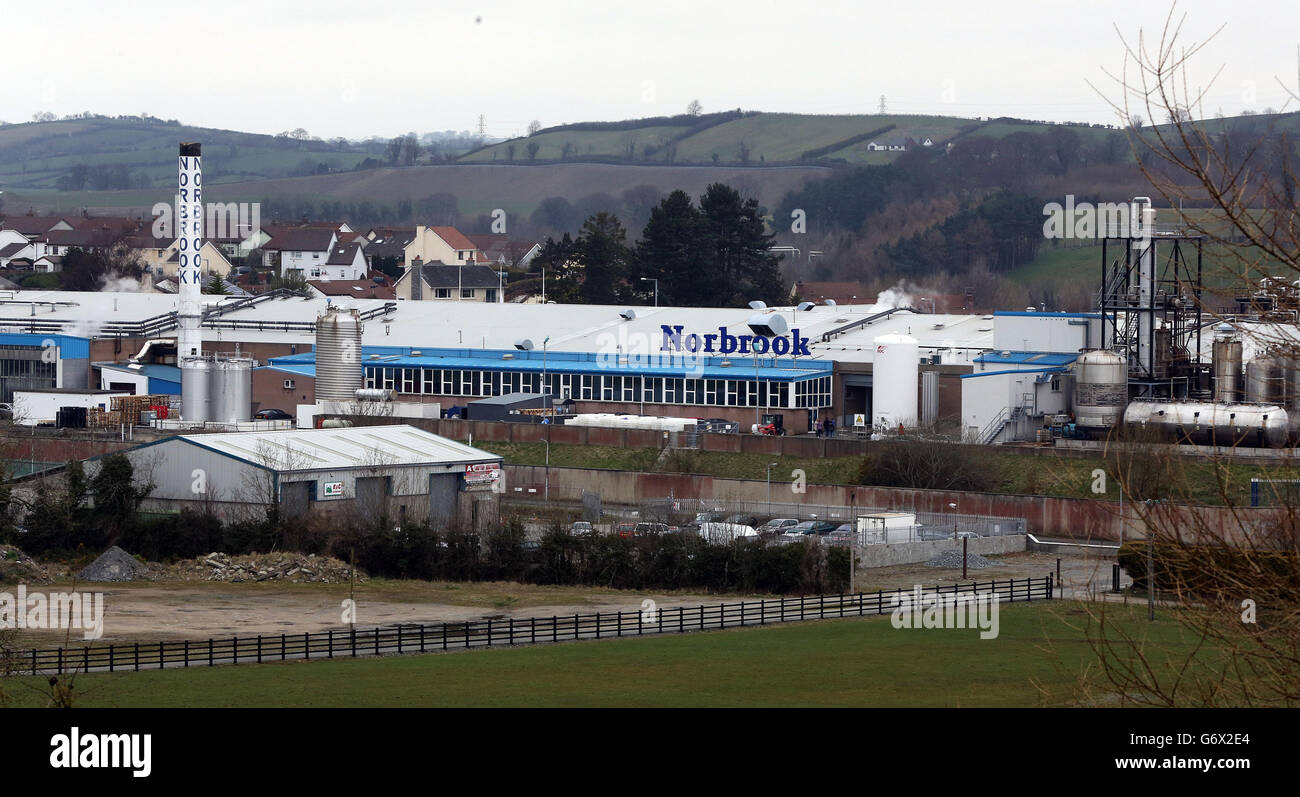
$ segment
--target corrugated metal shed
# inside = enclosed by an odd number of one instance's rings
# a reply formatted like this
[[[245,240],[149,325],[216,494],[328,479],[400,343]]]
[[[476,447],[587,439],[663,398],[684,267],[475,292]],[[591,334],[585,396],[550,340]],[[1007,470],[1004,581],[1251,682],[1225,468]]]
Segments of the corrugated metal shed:
[[[261,432],[239,432],[179,436],[179,440],[255,465],[264,465],[267,450],[292,450],[291,466],[276,469],[286,473],[322,470],[336,470],[376,466],[378,452],[384,466],[435,465],[459,465],[502,461],[501,457],[407,425],[392,425],[325,429],[298,429]]]

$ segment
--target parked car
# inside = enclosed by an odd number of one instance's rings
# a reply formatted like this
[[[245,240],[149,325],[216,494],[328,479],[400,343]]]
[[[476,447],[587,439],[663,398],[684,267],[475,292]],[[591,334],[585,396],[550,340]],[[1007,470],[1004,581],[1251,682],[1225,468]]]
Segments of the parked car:
[[[253,415],[255,420],[293,420],[293,416],[282,410],[277,408],[261,409]]]
[[[790,527],[783,532],[783,536],[797,537],[800,536],[824,536],[829,534],[836,529],[836,524],[827,521],[813,520],[803,521],[794,526]]]
[[[669,532],[669,527],[664,523],[641,522],[636,524],[632,535],[638,537],[665,534]]]
[[[615,526],[615,531],[618,536],[626,538],[634,536],[638,525],[636,522],[620,522]]]
[[[592,523],[584,521],[575,521],[570,528],[570,535],[577,537],[591,536],[594,532],[594,528]]]
[[[757,528],[758,533],[765,535],[779,534],[798,524],[798,519],[790,518],[773,518]]]
[[[720,543],[730,542],[741,539],[754,539],[758,538],[758,533],[751,525],[722,522],[724,523],[705,523],[700,526],[698,532],[701,537],[711,542]]]
[[[826,535],[824,539],[828,544],[849,545],[855,544],[859,536],[852,523],[846,523],[840,525],[833,531]]]
[[[757,519],[751,515],[740,513],[727,516],[722,522],[732,524],[736,524],[748,526],[755,526],[759,525]]]
[[[698,524],[714,522],[722,522],[724,516],[722,512],[717,511],[715,512],[700,512],[695,515],[694,522]]]

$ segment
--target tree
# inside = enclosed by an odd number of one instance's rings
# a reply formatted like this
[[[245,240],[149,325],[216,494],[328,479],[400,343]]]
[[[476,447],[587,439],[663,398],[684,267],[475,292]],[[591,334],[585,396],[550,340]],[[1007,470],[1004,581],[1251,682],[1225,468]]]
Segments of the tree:
[[[540,143],[530,139],[526,147],[528,158],[531,161],[536,159],[537,154],[540,149]]]
[[[612,304],[620,302],[627,294],[627,278],[630,257],[626,242],[626,231],[616,215],[603,211],[590,216],[584,223],[581,232],[575,243],[575,258],[581,269],[581,288],[579,294],[584,302],[590,304]]]
[[[685,191],[675,190],[651,210],[636,251],[637,276],[658,279],[660,302],[667,305],[696,306],[706,304],[708,299],[702,288],[704,284],[699,278],[709,266],[707,254],[709,246],[702,215]]]
[[[213,274],[203,289],[203,293],[214,295],[225,295],[229,293],[225,286],[224,282],[219,275]]]
[[[135,469],[130,459],[123,453],[118,452],[103,457],[100,461],[100,468],[90,483],[90,492],[93,497],[96,520],[107,533],[107,538],[111,543],[133,519],[140,505],[153,490],[153,484],[148,484],[137,487],[135,483]]]
[[[686,109],[687,115],[697,117],[701,115],[703,109],[701,104],[698,99],[690,101]]]
[[[527,127],[527,133],[529,137],[536,135],[541,129],[541,123],[537,120],[532,120]]]
[[[542,245],[530,265],[538,274],[547,276],[547,299],[559,302],[571,303],[578,301],[578,278],[572,273],[576,266],[576,249],[575,244],[569,233],[565,232],[559,240],[548,237]]]
[[[705,279],[705,289],[721,306],[742,305],[756,299],[773,304],[781,301],[785,295],[777,257],[770,252],[774,236],[767,233],[757,200],[751,198],[743,201],[735,189],[720,182],[709,185],[700,200],[712,263]]]

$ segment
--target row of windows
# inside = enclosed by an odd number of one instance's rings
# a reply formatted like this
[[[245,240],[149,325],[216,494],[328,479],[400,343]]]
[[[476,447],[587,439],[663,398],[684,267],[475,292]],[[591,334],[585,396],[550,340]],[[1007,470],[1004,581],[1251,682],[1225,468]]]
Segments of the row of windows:
[[[742,380],[557,373],[546,374],[547,391],[556,396],[574,400],[746,407],[791,407],[791,383]],[[454,370],[372,367],[365,368],[366,387],[389,389],[405,394],[480,397],[493,396],[516,392],[542,393],[542,374],[533,372]],[[795,382],[794,407],[809,408],[830,406],[830,377]]]

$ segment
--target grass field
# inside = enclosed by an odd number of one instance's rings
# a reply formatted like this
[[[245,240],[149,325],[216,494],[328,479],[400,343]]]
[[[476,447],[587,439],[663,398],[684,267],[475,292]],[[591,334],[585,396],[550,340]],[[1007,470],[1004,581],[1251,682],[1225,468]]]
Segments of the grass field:
[[[545,706],[722,706],[1032,707],[1077,705],[1081,677],[1094,678],[1096,660],[1087,642],[1085,611],[1072,601],[1002,606],[998,638],[983,641],[976,630],[895,630],[887,616],[803,623],[652,638],[610,640],[402,657],[233,666],[76,677],[77,706],[97,707],[373,706],[382,707]],[[1142,612],[1113,607],[1106,617],[1142,635],[1146,649],[1159,662],[1191,652],[1193,642],[1174,620],[1165,618],[1148,625]],[[13,679],[4,685],[15,706],[41,706],[46,700],[31,679]],[[1088,702],[1110,702],[1106,684],[1087,679],[1095,691]]]

